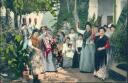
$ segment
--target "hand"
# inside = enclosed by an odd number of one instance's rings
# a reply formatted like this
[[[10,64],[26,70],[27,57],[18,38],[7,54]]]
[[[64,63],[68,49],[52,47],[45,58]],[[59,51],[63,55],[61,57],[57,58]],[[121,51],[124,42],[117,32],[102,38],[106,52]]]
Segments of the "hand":
[[[100,51],[104,49],[104,48],[105,47],[101,47],[96,50]]]
[[[90,44],[93,44],[93,41],[90,41]]]

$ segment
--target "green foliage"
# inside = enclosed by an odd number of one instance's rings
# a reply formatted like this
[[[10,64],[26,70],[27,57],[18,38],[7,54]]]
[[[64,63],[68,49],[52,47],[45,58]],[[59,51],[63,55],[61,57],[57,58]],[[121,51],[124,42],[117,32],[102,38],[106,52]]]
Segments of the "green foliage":
[[[65,19],[70,23],[72,28],[75,28],[75,24],[74,11],[75,3],[74,2],[76,1],[70,0],[60,0],[60,9],[58,17],[58,20],[56,26],[58,31],[58,28],[61,28],[63,24],[64,19]],[[77,10],[76,11],[78,12],[78,16],[80,23],[80,27],[83,28],[83,27],[87,21],[88,13],[89,0],[77,0],[77,4],[76,2],[77,6],[76,5]],[[69,1],[68,5],[69,3],[69,11],[68,13],[67,1]]]
[[[20,15],[23,14],[29,13],[34,11],[38,12],[39,11],[49,11],[55,16],[56,15],[55,11],[56,11],[54,7],[55,7],[55,5],[59,3],[59,0],[4,0],[4,3],[7,8],[9,8],[14,12]]]
[[[71,6],[72,3],[70,1],[70,0],[60,0],[60,8],[58,18],[57,25],[58,23],[57,28],[61,28],[63,24],[63,22],[66,18],[66,21],[70,23],[72,27],[74,23],[73,8],[71,11],[72,5]],[[68,9],[67,4],[69,5],[69,12]],[[66,2],[69,1],[71,3],[68,3]]]
[[[115,51],[113,51],[113,55],[117,58],[115,59],[120,62],[121,61],[123,61],[128,62],[128,55],[127,54],[128,50],[127,45],[128,47],[128,36],[127,38],[128,35],[127,30],[128,32],[127,20],[126,22],[128,11],[127,7],[124,7],[124,8],[120,16],[119,20],[117,24],[116,31],[111,39],[112,45],[114,48],[115,46]]]
[[[28,66],[30,62],[28,54],[29,54],[29,50],[28,49],[22,50],[23,45],[22,38],[23,40],[23,36],[19,34],[13,32],[13,35],[12,32],[7,32],[2,34],[1,35],[0,44],[1,42],[0,51],[1,57],[0,59],[3,61],[0,63],[7,63],[6,67],[10,67],[9,68],[13,73],[15,76],[12,78],[17,78],[21,76],[22,69],[24,68],[24,64],[28,64]],[[7,39],[8,37],[6,36],[11,36],[11,35],[12,33],[12,37],[13,38]],[[11,33],[11,34],[9,34],[7,33]]]
[[[80,22],[80,27],[84,28],[85,25],[87,21],[88,17],[88,12],[89,4],[89,0],[78,0],[78,4],[77,9],[78,15]]]

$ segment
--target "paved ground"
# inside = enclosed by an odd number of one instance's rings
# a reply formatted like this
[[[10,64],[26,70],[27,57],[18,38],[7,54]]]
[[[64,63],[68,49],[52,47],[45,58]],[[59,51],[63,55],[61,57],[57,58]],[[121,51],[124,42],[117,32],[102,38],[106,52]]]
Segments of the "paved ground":
[[[103,81],[99,79],[94,77],[93,74],[94,73],[80,73],[78,68],[70,68],[66,69],[58,69],[58,72],[57,73],[53,72],[49,72],[44,75],[45,74],[41,74],[39,77],[39,78],[41,81],[41,83],[66,83],[64,82],[69,83],[84,82],[84,83],[86,82],[90,82],[97,83],[95,82],[99,83],[110,82],[114,83],[112,82],[117,83],[117,82],[120,83],[126,83],[125,80],[125,78],[121,76],[116,72],[115,72],[112,70],[109,71],[109,78],[104,81]],[[33,83],[32,81],[26,82],[18,82],[20,81],[14,82],[14,81],[10,83]]]
[[[44,75],[40,75],[40,78],[43,83],[48,82],[49,83],[64,82],[68,82],[72,83],[77,82],[117,82],[115,80],[109,79],[111,78],[104,80],[106,81],[103,81],[97,78],[93,77],[93,74],[91,73],[80,73],[78,69],[74,69],[68,68],[70,69],[60,69],[59,68],[58,73],[50,72],[51,73],[46,73],[45,78]]]

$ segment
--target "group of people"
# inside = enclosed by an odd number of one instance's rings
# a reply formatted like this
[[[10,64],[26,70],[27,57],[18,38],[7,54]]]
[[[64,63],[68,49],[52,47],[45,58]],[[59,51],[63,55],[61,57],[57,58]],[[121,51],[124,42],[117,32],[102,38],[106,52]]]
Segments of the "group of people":
[[[24,44],[23,49],[24,49],[28,48],[31,51],[29,55],[31,56],[31,66],[32,72],[34,76],[37,76],[42,73],[54,71],[55,73],[57,70],[57,68],[79,68],[80,72],[89,72],[89,73],[93,72],[95,77],[96,77],[100,78],[104,80],[107,76],[107,56],[110,55],[108,51],[109,51],[110,47],[110,42],[109,40],[113,33],[114,33],[115,27],[114,25],[108,25],[110,26],[105,25],[101,27],[97,26],[92,26],[88,21],[85,26],[85,30],[81,30],[79,26],[80,26],[78,22],[76,25],[76,28],[73,28],[69,29],[68,26],[64,26],[64,27],[58,30],[57,34],[53,34],[53,32],[46,26],[40,27],[40,29],[35,26],[31,26],[31,20],[29,20],[30,25],[29,23],[28,27],[25,23],[22,27],[21,30],[24,36]]]

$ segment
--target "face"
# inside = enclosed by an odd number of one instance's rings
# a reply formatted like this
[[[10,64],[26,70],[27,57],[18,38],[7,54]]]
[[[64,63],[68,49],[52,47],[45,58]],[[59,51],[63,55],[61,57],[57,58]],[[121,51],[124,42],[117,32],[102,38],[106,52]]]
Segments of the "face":
[[[89,29],[91,29],[89,25],[86,25],[86,28],[87,32],[91,30]]]
[[[49,37],[47,35],[46,38],[47,42],[49,39]]]
[[[115,28],[113,27],[111,27],[111,31],[114,32],[115,30]]]
[[[67,23],[67,21],[64,21],[64,23]]]
[[[108,33],[110,30],[110,28],[107,28]]]
[[[70,39],[66,39],[66,43],[69,43],[70,41]]]
[[[104,29],[100,29],[99,31],[99,35],[102,36],[103,36],[105,32]]]
[[[69,45],[69,48],[72,48],[72,45]]]
[[[98,28],[96,26],[94,29],[95,34],[96,33],[98,32]]]
[[[83,39],[81,35],[79,35],[79,38],[80,40]]]
[[[105,30],[109,29],[106,27],[105,27],[104,26]]]
[[[38,31],[37,33],[36,31],[33,35],[34,37],[38,37],[39,35]]]
[[[71,33],[74,33],[74,31],[75,30],[71,29]]]

